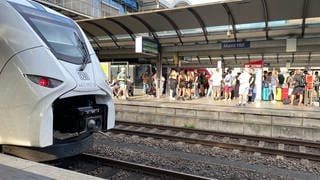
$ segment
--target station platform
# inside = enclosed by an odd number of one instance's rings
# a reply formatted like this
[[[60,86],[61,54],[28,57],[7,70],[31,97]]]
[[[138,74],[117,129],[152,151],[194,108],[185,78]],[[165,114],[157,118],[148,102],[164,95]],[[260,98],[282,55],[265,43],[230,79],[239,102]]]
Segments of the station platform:
[[[236,107],[238,100],[228,101],[214,101],[210,98],[203,97],[191,100],[171,100],[167,97],[159,98],[141,96],[137,97],[131,97],[127,100],[121,100],[115,99],[116,109],[116,119],[120,120],[173,126],[194,128],[250,135],[273,137],[279,137],[308,140],[316,141],[320,141],[320,115],[319,117],[320,108],[315,106],[300,106],[284,105],[280,102],[260,101],[249,104],[245,107]]]
[[[62,180],[68,180],[72,179],[83,180],[102,180],[99,178],[95,177],[75,172],[50,166],[43,164],[33,162],[11,156],[6,155],[4,154],[0,154],[0,180],[13,180],[17,179],[30,180],[49,180],[53,179]]]

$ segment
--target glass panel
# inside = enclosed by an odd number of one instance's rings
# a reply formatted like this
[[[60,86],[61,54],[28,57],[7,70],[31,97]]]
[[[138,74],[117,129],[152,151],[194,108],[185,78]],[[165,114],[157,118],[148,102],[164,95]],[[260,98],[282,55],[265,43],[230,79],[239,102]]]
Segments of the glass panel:
[[[116,39],[121,40],[127,39],[131,39],[131,36],[128,34],[123,34],[119,35],[115,35]]]
[[[135,35],[137,36],[150,37],[149,34],[150,33],[136,33]]]
[[[197,28],[193,29],[185,29],[181,30],[181,32],[183,35],[196,34],[203,34],[202,28]]]
[[[58,53],[66,56],[70,56],[76,58],[82,58],[82,53],[81,46],[76,38],[75,34],[77,34],[76,30],[67,26],[63,26],[58,24],[51,23],[38,19],[30,18],[30,19],[40,32],[46,40],[54,50],[54,51]]]
[[[306,22],[304,23],[309,24],[320,24],[320,17],[315,17],[317,18],[306,18]]]
[[[302,19],[296,19],[292,20],[288,20],[274,21],[270,21],[268,22],[268,26],[272,28],[273,27],[294,27],[298,25],[299,26],[303,25],[302,24]]]
[[[97,36],[97,39],[100,41],[107,41],[112,39],[108,36]]]
[[[213,26],[209,27],[206,27],[208,33],[214,32],[218,32],[227,31],[228,30],[228,26]],[[232,28],[233,27],[229,27],[230,31]]]
[[[255,23],[241,24],[237,24],[236,27],[237,30],[252,29],[258,29],[265,28],[265,22],[258,22],[260,23]]]
[[[159,37],[172,36],[176,36],[177,35],[176,31],[163,31],[159,32],[156,32],[156,33]]]

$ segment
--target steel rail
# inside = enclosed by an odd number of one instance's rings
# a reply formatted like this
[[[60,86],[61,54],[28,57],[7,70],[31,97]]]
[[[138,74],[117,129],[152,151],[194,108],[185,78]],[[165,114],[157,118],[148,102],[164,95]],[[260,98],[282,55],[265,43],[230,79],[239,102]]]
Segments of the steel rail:
[[[291,145],[298,146],[302,146],[320,149],[320,143],[312,141],[301,140],[295,139],[275,138],[260,136],[245,135],[223,132],[214,131],[206,130],[195,129],[179,127],[168,126],[151,124],[133,122],[123,121],[116,121],[116,125],[121,125],[141,127],[154,128],[156,128],[160,130],[162,129],[174,131],[179,131],[189,133],[195,133],[201,135],[205,135],[220,136],[233,138],[240,139],[244,139],[257,141],[261,141],[274,143]]]
[[[298,152],[283,150],[267,148],[255,146],[238,144],[221,142],[212,140],[207,140],[194,138],[182,137],[173,135],[169,135],[157,133],[144,132],[121,129],[119,129],[115,128],[108,132],[127,134],[128,135],[136,135],[142,137],[152,137],[156,139],[165,139],[173,141],[180,141],[192,144],[199,144],[212,147],[212,146],[227,149],[237,149],[242,151],[251,152],[258,152],[264,154],[274,155],[278,155],[288,157],[302,159],[307,159],[315,161],[320,161],[320,154],[312,154],[308,153]],[[237,138],[240,139],[244,139],[241,135]]]
[[[130,162],[119,160],[114,159],[100,156],[86,153],[82,153],[84,154],[79,155],[80,160],[85,160],[91,162],[96,162],[106,164],[109,166],[115,167],[126,170],[136,172],[141,172],[148,175],[153,175],[159,177],[178,179],[185,179],[204,180],[208,180],[213,178],[208,178],[206,177],[193,175],[165,169],[160,168],[156,168],[151,166],[144,165]]]

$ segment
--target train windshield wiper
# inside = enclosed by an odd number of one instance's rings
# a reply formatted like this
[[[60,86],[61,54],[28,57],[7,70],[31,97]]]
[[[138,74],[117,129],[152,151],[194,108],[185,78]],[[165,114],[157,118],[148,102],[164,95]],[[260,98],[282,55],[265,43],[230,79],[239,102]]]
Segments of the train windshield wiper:
[[[74,34],[74,35],[78,42],[78,45],[81,49],[81,53],[83,57],[83,60],[81,65],[79,69],[79,71],[83,71],[86,67],[86,64],[87,66],[89,59],[90,61],[88,49],[87,48],[85,42],[80,39],[80,38],[76,33],[75,31]]]

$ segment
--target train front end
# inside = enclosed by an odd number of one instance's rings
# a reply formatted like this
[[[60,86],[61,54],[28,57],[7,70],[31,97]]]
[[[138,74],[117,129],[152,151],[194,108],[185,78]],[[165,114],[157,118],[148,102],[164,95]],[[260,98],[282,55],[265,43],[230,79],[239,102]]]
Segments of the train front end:
[[[97,57],[85,35],[75,22],[64,16],[35,2],[24,0],[20,1],[14,0],[0,0],[0,24],[1,28],[0,33],[0,65],[1,69],[0,76],[0,99],[2,103],[0,107],[0,144],[3,144],[3,151],[37,161],[49,160],[78,154],[88,149],[92,143],[92,133],[98,131],[105,131],[114,127],[115,119],[115,111],[110,87],[105,82],[105,76],[102,70]]]

